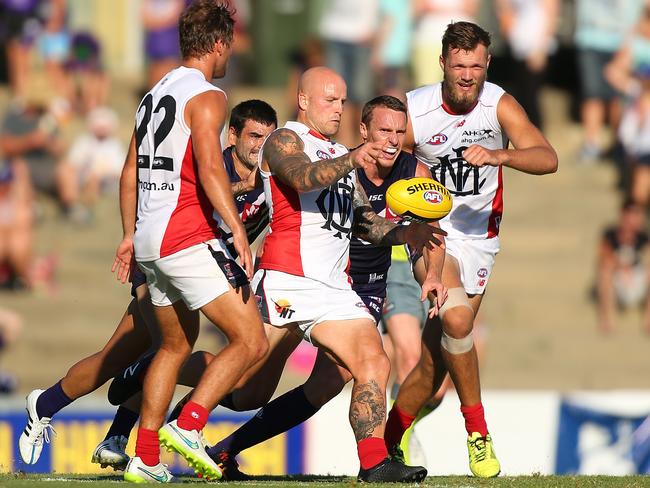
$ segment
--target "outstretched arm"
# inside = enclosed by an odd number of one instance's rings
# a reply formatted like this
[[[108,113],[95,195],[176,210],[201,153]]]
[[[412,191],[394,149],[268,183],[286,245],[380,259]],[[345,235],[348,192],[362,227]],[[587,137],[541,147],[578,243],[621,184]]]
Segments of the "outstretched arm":
[[[275,131],[268,137],[263,147],[263,168],[271,171],[284,183],[299,192],[304,193],[325,188],[336,182],[355,168],[373,163],[384,143],[366,143],[355,150],[337,158],[312,162],[309,157],[304,151],[304,144],[301,138],[290,129],[283,128]]]

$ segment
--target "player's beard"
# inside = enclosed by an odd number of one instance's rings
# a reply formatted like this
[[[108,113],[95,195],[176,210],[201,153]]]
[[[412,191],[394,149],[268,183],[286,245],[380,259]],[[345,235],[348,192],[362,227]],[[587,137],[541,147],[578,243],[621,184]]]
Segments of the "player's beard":
[[[459,90],[457,85],[458,79],[453,77],[454,76],[445,72],[444,76],[442,90],[443,88],[443,99],[448,106],[456,113],[464,113],[472,109],[476,102],[482,90],[487,76],[474,80],[474,90],[464,93]]]

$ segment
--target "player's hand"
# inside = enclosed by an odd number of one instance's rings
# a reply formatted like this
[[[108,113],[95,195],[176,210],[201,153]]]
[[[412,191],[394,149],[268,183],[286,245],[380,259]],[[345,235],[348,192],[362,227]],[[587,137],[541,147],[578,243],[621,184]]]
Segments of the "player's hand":
[[[420,299],[423,303],[428,298],[431,304],[428,314],[429,318],[432,318],[438,314],[441,306],[443,305],[447,298],[448,294],[448,289],[441,283],[439,279],[433,278],[426,278],[422,285],[422,291]]]
[[[491,150],[477,144],[473,144],[464,151],[462,155],[464,160],[469,164],[476,167],[489,166],[500,166],[503,162],[503,157],[502,159],[503,150]]]
[[[118,246],[114,262],[110,271],[116,274],[117,279],[123,283],[126,283],[129,279],[132,269],[135,265],[134,254],[134,248],[132,238],[125,237]]]
[[[366,169],[370,166],[375,164],[376,161],[380,156],[384,147],[390,145],[386,142],[367,142],[350,152],[350,156],[354,167],[359,168]]]
[[[408,245],[417,250],[421,250],[425,247],[432,249],[436,246],[445,249],[445,243],[435,235],[444,236],[448,235],[445,231],[438,227],[418,222],[412,222],[405,228],[405,240]]]
[[[254,272],[254,267],[252,255],[246,233],[242,226],[242,231],[233,231],[233,245],[238,256],[242,267],[246,274],[246,275],[250,281],[252,279]]]

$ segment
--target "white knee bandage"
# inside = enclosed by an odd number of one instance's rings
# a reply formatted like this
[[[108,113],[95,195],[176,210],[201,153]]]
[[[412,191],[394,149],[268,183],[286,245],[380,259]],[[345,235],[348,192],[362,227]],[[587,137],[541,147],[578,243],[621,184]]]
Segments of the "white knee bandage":
[[[446,350],[451,354],[462,354],[470,351],[474,345],[473,340],[473,334],[471,331],[468,335],[463,338],[459,339],[453,338],[443,331],[441,342],[442,347]]]
[[[440,307],[439,311],[439,315],[441,319],[443,318],[445,313],[450,309],[455,307],[462,306],[466,307],[473,311],[473,309],[470,303],[464,288],[460,287],[456,287],[448,290],[448,294],[447,299],[444,304]]]

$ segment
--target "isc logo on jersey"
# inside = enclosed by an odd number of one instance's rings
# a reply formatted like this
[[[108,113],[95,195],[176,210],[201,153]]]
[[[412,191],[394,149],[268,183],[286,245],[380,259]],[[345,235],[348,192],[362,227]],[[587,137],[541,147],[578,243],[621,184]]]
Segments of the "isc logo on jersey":
[[[441,133],[440,133],[433,135],[427,142],[427,144],[432,145],[439,145],[443,144],[447,142],[448,138],[445,134]]]

